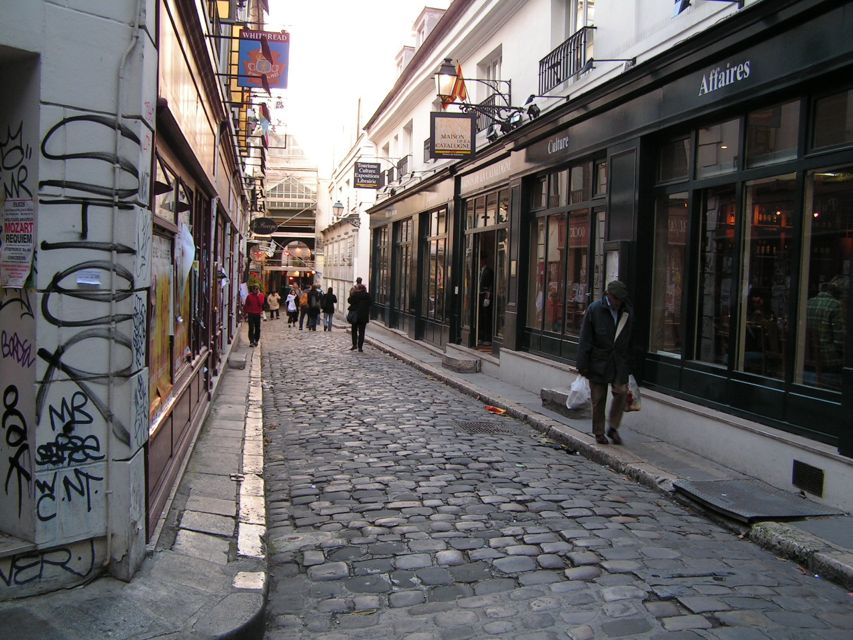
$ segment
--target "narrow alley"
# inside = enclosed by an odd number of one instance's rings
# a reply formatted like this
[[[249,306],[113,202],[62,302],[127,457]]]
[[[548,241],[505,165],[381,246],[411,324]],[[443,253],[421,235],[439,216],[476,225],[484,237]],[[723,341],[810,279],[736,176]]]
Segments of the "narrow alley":
[[[337,327],[332,333],[292,330],[282,321],[265,322],[262,336],[268,515],[269,593],[267,611],[267,639],[429,639],[498,638],[553,639],[630,638],[776,640],[848,638],[853,622],[848,592],[812,575],[657,493],[555,444],[515,419],[486,412],[482,404],[368,345],[363,353],[349,351],[350,335]]]

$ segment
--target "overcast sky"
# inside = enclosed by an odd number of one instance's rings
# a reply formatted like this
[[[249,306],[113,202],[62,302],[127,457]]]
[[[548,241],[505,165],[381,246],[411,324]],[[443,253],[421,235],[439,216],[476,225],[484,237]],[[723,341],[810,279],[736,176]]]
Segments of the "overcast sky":
[[[355,129],[357,96],[362,96],[362,122],[373,112],[393,85],[396,72],[394,59],[403,45],[415,45],[411,27],[424,6],[447,8],[451,0],[270,0],[269,31],[287,30],[291,36],[288,88],[284,93],[284,113],[272,113],[274,122],[279,117],[286,123],[287,134],[296,136],[305,150],[317,164],[321,176],[329,176],[333,154],[339,157],[354,142],[350,136],[343,139],[341,132],[345,122],[348,133]]]

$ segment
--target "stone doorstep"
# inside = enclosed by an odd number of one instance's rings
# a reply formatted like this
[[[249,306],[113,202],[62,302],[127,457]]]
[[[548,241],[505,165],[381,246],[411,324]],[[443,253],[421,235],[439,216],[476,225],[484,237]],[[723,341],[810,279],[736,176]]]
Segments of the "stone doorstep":
[[[566,400],[568,396],[568,390],[554,389],[546,389],[544,388],[540,390],[540,395],[542,406],[570,418],[579,419],[587,419],[591,417],[591,412],[589,408],[585,408],[580,410],[569,410],[566,405]]]
[[[481,360],[476,358],[457,358],[445,354],[442,358],[442,365],[443,367],[458,373],[478,373],[481,369]]]

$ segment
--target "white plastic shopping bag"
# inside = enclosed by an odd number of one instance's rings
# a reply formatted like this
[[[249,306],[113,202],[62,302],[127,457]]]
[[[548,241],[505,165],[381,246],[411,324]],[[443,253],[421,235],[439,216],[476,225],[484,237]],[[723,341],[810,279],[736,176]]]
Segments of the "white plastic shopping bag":
[[[628,395],[625,408],[626,412],[635,411],[641,411],[641,395],[639,386],[633,374],[630,374],[628,382]]]
[[[591,400],[591,394],[588,379],[582,376],[578,376],[571,385],[566,401],[566,407],[571,410],[580,410],[586,408],[589,404]]]

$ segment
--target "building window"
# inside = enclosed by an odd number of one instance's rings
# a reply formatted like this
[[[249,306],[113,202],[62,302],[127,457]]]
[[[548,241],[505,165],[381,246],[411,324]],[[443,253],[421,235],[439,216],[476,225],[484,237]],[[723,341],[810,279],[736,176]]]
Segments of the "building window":
[[[799,129],[799,101],[790,102],[754,111],[747,116],[746,135],[746,159],[748,167],[756,167],[795,158],[797,154],[797,144]]]
[[[380,228],[376,229],[374,239],[374,251],[376,270],[376,282],[374,295],[374,299],[377,304],[386,305],[390,303],[390,289],[391,285],[390,274],[390,226],[387,225]]]
[[[850,269],[853,258],[853,165],[841,168],[812,171],[807,174],[806,183],[807,198],[803,220],[802,278],[798,303],[798,333],[795,375],[795,381],[817,387],[839,391],[841,387],[841,371],[847,351],[846,311],[848,307]]]
[[[698,135],[696,168],[697,178],[703,178],[732,172],[738,169],[738,163],[740,140],[740,119],[735,119],[716,124],[699,130]]]
[[[699,263],[698,284],[696,358],[700,361],[716,365],[727,366],[729,362],[729,340],[732,328],[732,315],[736,306],[735,291],[735,273],[734,268],[736,256],[735,231],[737,226],[737,208],[734,185],[727,185],[702,192],[699,225]]]
[[[446,210],[442,209],[428,213],[426,223],[427,227],[424,240],[427,265],[424,274],[426,281],[422,289],[425,297],[422,303],[425,317],[436,322],[447,322],[446,295],[447,269],[447,245]]]
[[[814,119],[812,136],[813,140],[813,148],[818,149],[828,147],[853,143],[853,89],[817,99],[814,106]]]
[[[410,278],[413,260],[412,244],[413,236],[412,230],[413,226],[413,218],[395,223],[395,259],[396,263],[394,271],[395,283],[394,289],[395,293],[394,307],[400,311],[413,312],[414,301],[411,297],[412,288]]]
[[[683,280],[687,265],[686,258],[686,251],[688,224],[688,199],[685,193],[660,196],[656,204],[654,258],[652,280],[651,323],[650,351],[677,356],[681,356],[683,344],[683,319],[682,302],[684,289]]]
[[[689,176],[690,141],[689,137],[684,136],[667,142],[662,145],[660,150],[658,162],[658,182],[668,182],[682,180],[686,180]]]

